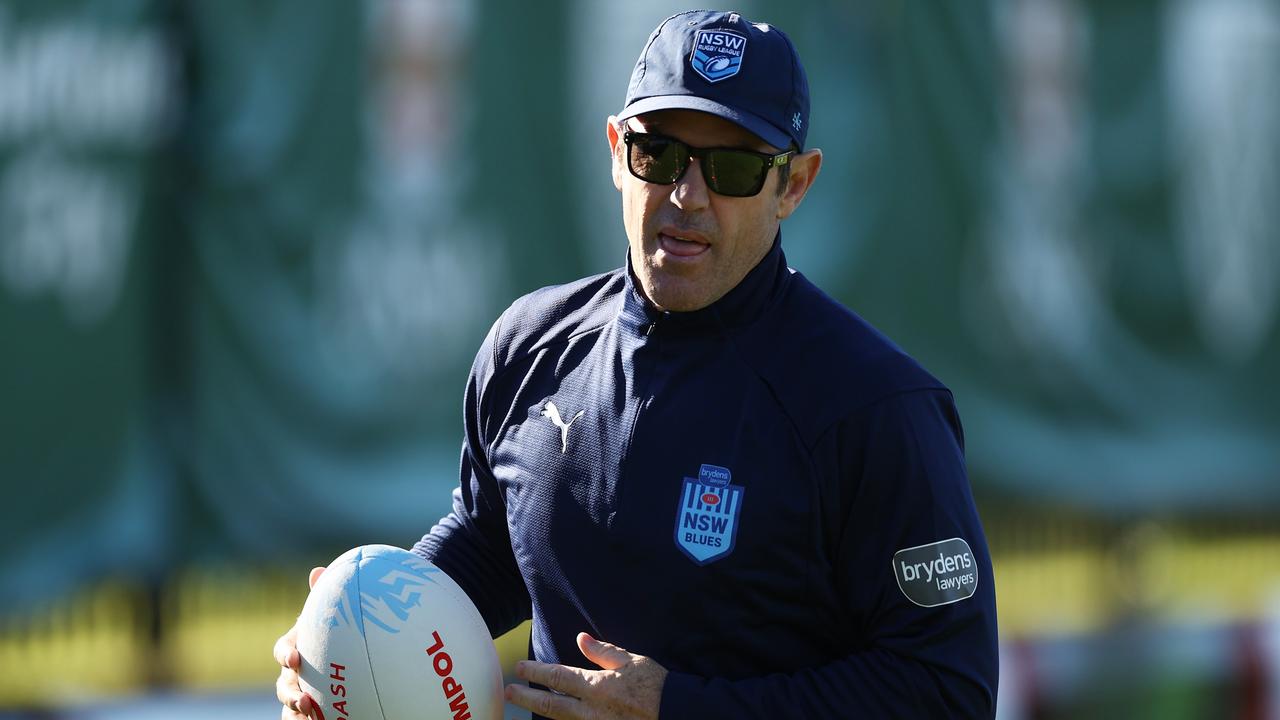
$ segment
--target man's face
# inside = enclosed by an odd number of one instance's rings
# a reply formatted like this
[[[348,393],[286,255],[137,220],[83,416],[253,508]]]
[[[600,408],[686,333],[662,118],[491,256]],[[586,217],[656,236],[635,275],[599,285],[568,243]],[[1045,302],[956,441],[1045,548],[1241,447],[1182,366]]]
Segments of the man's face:
[[[778,196],[779,169],[771,169],[762,190],[753,197],[720,196],[708,188],[696,159],[675,184],[654,184],[635,178],[627,168],[627,149],[612,117],[609,138],[613,147],[613,179],[622,196],[624,226],[628,236],[632,266],[643,293],[661,311],[693,311],[710,305],[738,284],[770,249],[781,219],[790,214],[796,204],[789,199],[791,192]],[[667,110],[641,115],[622,123],[622,129],[662,134],[698,148],[737,148],[773,154],[780,152],[740,126],[716,116],[695,111]]]

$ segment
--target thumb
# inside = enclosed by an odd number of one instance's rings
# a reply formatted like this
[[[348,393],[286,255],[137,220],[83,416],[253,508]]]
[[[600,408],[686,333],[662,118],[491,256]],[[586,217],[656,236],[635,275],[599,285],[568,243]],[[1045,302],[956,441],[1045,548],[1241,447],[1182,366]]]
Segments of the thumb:
[[[619,647],[596,639],[587,633],[581,631],[577,636],[577,644],[584,657],[605,670],[615,670],[631,662],[636,656]]]

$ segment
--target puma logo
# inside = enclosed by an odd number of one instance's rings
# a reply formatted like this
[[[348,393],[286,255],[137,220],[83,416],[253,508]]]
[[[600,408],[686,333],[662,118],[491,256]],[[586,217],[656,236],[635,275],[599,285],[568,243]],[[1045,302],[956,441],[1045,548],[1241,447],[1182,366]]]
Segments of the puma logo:
[[[545,417],[549,418],[554,425],[560,428],[562,441],[562,454],[567,453],[567,446],[569,427],[584,414],[585,410],[581,410],[576,413],[568,423],[564,422],[554,402],[548,400],[540,414]]]

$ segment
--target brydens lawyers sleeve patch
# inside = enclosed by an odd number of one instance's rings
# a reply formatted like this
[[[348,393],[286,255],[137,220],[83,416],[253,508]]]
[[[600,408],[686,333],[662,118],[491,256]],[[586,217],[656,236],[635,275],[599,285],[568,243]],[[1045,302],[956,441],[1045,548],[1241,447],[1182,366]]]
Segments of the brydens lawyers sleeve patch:
[[[961,537],[941,541],[899,550],[893,557],[893,568],[899,588],[908,599],[921,607],[933,607],[965,600],[972,596],[976,590],[978,581],[978,567],[968,543]]]

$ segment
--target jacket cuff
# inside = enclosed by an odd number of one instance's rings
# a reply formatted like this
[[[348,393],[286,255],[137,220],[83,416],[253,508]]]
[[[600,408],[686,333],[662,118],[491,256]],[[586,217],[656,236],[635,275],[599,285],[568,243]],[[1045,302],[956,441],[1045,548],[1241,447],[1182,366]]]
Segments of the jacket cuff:
[[[699,676],[677,672],[668,672],[663,685],[658,720],[698,717],[706,718],[715,717],[716,713],[711,710],[707,689],[709,681]]]

